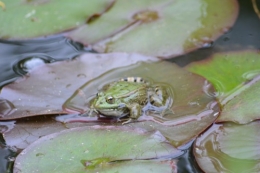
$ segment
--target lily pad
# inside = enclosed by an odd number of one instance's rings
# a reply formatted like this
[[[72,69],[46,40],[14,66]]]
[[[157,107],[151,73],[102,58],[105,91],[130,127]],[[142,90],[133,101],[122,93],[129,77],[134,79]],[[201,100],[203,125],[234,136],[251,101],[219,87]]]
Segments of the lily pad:
[[[63,107],[67,112],[76,113],[86,113],[90,108],[90,99],[106,84],[112,81],[131,76],[138,76],[146,80],[152,84],[163,84],[172,90],[172,95],[168,95],[173,98],[173,103],[168,113],[161,115],[158,113],[150,112],[146,112],[144,107],[143,115],[136,121],[144,121],[133,126],[144,128],[148,130],[152,130],[157,129],[171,141],[174,146],[179,146],[187,142],[209,126],[216,119],[219,112],[219,108],[215,98],[210,95],[214,90],[208,82],[203,78],[197,75],[191,73],[183,69],[172,63],[161,61],[159,62],[142,62],[126,67],[114,69],[88,82],[78,89],[76,91],[65,103]],[[92,119],[86,116],[86,118],[82,117],[71,118],[60,120],[65,123],[79,121],[92,122]],[[193,131],[189,131],[191,126],[195,127]],[[145,121],[151,121],[155,123],[148,122]]]
[[[233,172],[237,173],[252,172],[260,172],[260,157],[259,150],[260,152],[259,143],[260,142],[258,137],[260,134],[259,130],[260,126],[259,122],[254,122],[246,125],[227,124],[219,125],[214,126],[197,139],[195,143],[194,150],[195,157],[199,165],[203,171],[208,172]]]
[[[43,65],[33,69],[27,76],[8,85],[3,88],[0,95],[1,100],[0,103],[0,110],[1,120],[15,119],[25,117],[40,115],[63,114],[67,113],[62,108],[62,103],[78,88],[86,82],[111,69],[128,65],[133,64],[139,61],[144,61],[151,60],[156,61],[156,58],[144,56],[136,54],[113,53],[111,54],[85,54],[81,57],[66,61]]]
[[[189,51],[202,47],[207,43],[212,42],[226,31],[233,25],[238,13],[238,5],[236,0],[223,1],[213,1],[203,0],[199,1],[187,0],[166,0],[160,1],[152,0],[145,0],[141,1],[135,0],[131,1],[131,5],[128,0],[119,0],[121,1],[116,1],[112,8],[93,22],[91,22],[69,33],[69,37],[73,39],[84,43],[93,45],[94,49],[100,52],[136,52],[149,55],[167,58],[182,54]],[[110,24],[112,20],[113,25]]]
[[[245,124],[260,118],[260,109],[259,105],[260,101],[259,94],[260,96],[260,75],[253,80],[251,81],[241,88],[242,91],[235,97],[226,104],[225,104],[221,114],[218,118],[216,122],[232,121],[236,123],[243,124]]]
[[[173,146],[178,147],[183,145],[187,143],[196,137],[213,123],[217,116],[213,113],[209,114],[209,113],[204,116],[200,117],[193,116],[193,120],[190,116],[190,121],[185,121],[185,119],[180,120],[182,121],[176,121],[176,124],[172,125],[165,125],[156,123],[151,121],[134,123],[129,124],[128,126],[133,127],[137,127],[145,129],[149,131],[153,131],[156,130],[160,131],[163,135],[165,137],[166,137]]]
[[[5,10],[0,10],[0,24],[1,22],[0,38],[10,38],[19,39],[30,38],[39,36],[43,36],[58,33],[64,31],[83,25],[87,19],[96,13],[105,11],[110,6],[113,1],[108,0],[104,0],[90,1],[80,0],[76,2],[65,0],[62,3],[58,0],[40,0],[26,1],[9,0],[5,2]]]
[[[120,172],[124,173],[133,172],[152,173],[160,172],[169,173],[177,173],[177,166],[175,161],[171,160],[165,160],[161,161],[153,160],[136,160],[134,161],[120,162],[109,164],[107,166],[104,164],[103,168],[87,171],[89,173],[103,172],[110,173],[115,173]]]
[[[204,77],[212,83],[216,89],[218,93],[218,98],[220,98],[221,103],[224,104],[235,96],[234,93],[238,89],[242,87],[247,82],[251,80],[260,73],[260,56],[259,52],[252,50],[247,51],[227,52],[214,54],[212,57],[203,61],[193,63],[185,68],[194,73],[198,74]]]
[[[155,162],[150,162],[142,163],[143,161],[139,162],[139,160],[144,160],[163,157],[167,156],[176,157],[184,153],[183,152],[172,147],[159,132],[148,133],[140,129],[123,128],[93,126],[95,127],[86,127],[76,128],[49,135],[41,138],[32,144],[20,153],[16,159],[14,166],[14,173],[19,172],[33,172],[34,170],[38,170],[38,172],[85,172],[89,170],[94,172],[101,171],[105,171],[112,172],[108,169],[117,170],[124,171],[124,165],[122,170],[122,166],[125,162],[127,166],[133,167],[134,162],[127,161],[134,159],[137,165],[143,164],[140,168],[139,166],[133,168],[139,170],[145,168],[149,170],[150,164],[158,164],[161,169],[161,165]],[[168,162],[168,171],[171,172],[173,167]],[[128,172],[131,168],[127,168]],[[166,166],[167,164],[160,163]],[[156,167],[155,165],[151,167]]]
[[[10,121],[0,122],[0,131],[3,135],[4,133],[4,138],[6,145],[14,147],[19,149],[23,149],[35,141],[44,136],[64,130],[73,128],[78,127],[86,126],[86,123],[82,122],[77,122],[64,124],[64,123],[57,122],[53,116],[36,116],[38,117],[34,117],[19,119],[15,121]],[[94,123],[89,123],[87,124],[88,126],[93,125],[97,125],[97,123],[93,122]],[[104,125],[106,124],[101,124]]]

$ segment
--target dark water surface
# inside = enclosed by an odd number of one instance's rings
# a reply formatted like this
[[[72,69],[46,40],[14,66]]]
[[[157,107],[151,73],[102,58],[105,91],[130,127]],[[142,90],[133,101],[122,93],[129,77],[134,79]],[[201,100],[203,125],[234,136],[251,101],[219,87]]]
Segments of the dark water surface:
[[[82,45],[82,44],[75,42],[61,36],[49,37],[32,40],[20,41],[0,40],[0,87],[12,82],[17,78],[25,74],[27,70],[31,68],[33,64],[50,63],[73,58],[83,53],[92,51]],[[238,18],[233,28],[213,43],[209,45],[205,45],[205,47],[187,54],[168,60],[181,66],[184,66],[194,61],[198,61],[208,57],[214,53],[233,50],[254,49],[260,49],[260,20],[254,11],[251,1],[243,0],[239,0],[240,10]],[[0,132],[0,172],[12,172],[11,167],[14,159],[17,153],[18,152],[6,145],[2,134]],[[180,173],[198,173],[202,172],[198,167],[193,156],[190,147],[183,156],[179,158],[178,167]],[[260,6],[260,0],[256,1]],[[1,125],[0,127],[0,131],[2,133]]]

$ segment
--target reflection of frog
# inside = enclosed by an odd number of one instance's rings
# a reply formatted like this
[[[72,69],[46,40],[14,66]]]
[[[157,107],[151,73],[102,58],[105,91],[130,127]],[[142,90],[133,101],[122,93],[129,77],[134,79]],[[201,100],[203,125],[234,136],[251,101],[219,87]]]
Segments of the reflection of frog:
[[[99,113],[105,116],[116,117],[121,117],[129,114],[129,119],[125,123],[131,122],[132,119],[136,119],[141,116],[142,112],[142,108],[148,104],[152,105],[154,107],[168,107],[169,93],[167,93],[167,89],[163,86],[157,85],[151,85],[143,80],[142,78],[138,77],[128,77],[115,82],[110,83],[104,86],[100,92],[97,95],[91,102],[90,107],[90,116],[92,113],[92,111]]]

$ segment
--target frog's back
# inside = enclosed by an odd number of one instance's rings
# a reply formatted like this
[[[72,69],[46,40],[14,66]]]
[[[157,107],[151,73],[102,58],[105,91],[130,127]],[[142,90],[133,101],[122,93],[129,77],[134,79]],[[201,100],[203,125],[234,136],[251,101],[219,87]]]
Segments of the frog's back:
[[[115,97],[123,97],[121,96],[132,94],[140,90],[146,89],[147,85],[148,84],[143,83],[131,82],[122,81],[118,81],[111,84],[109,85],[111,86],[106,87],[106,92],[105,90],[106,95],[113,95]]]

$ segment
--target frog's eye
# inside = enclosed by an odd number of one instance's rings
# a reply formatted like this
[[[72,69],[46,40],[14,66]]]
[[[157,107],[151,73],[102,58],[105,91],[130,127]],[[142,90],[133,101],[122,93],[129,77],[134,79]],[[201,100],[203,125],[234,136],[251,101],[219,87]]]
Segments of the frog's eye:
[[[106,99],[106,102],[110,104],[113,104],[114,102],[114,98],[112,96],[108,96]]]

